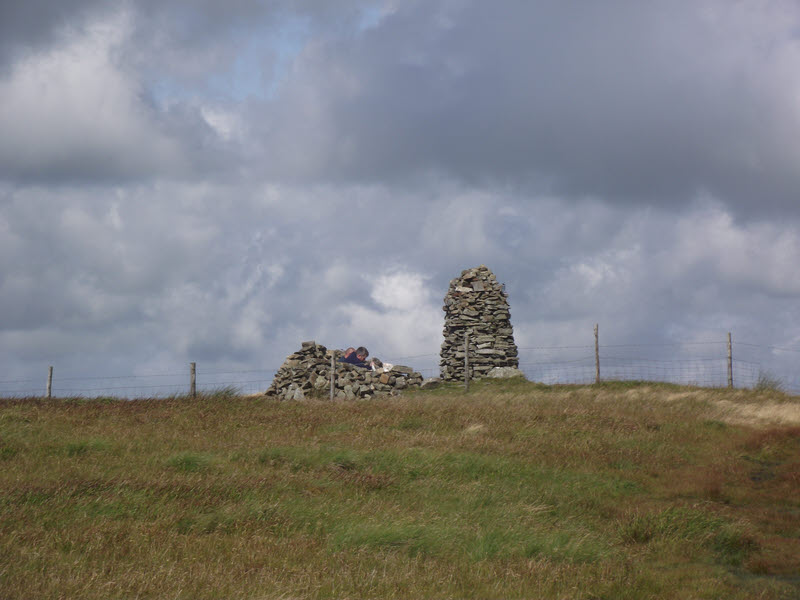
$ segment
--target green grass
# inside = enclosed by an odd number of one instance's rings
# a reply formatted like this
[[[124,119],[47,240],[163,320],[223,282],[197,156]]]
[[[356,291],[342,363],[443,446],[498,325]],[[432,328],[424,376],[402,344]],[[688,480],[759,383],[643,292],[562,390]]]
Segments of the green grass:
[[[466,396],[457,385],[391,399],[349,402],[288,402],[242,397],[228,389],[198,397],[140,401],[10,400],[0,402],[0,598],[453,598],[794,598],[800,594],[800,427],[787,423],[743,423],[734,410],[767,406],[800,409],[799,400],[772,389],[751,392],[690,388],[661,384],[607,382],[597,386],[549,386],[513,381],[475,382]]]

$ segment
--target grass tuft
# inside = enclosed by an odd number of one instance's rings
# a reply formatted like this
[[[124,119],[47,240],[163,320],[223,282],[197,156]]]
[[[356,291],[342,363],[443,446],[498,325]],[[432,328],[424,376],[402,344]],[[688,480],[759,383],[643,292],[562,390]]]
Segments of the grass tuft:
[[[754,387],[754,391],[765,392],[772,392],[785,393],[785,383],[781,378],[774,374],[767,371],[759,371],[757,381]]]
[[[210,458],[205,455],[193,453],[181,453],[171,456],[167,461],[167,465],[181,472],[192,473],[202,471],[208,468],[210,464]]]
[[[0,461],[10,460],[18,455],[19,450],[15,447],[5,446],[0,446]]]
[[[239,397],[241,393],[240,389],[233,385],[228,385],[217,388],[208,390],[199,395],[198,398],[202,400],[217,401],[231,399],[235,399]]]

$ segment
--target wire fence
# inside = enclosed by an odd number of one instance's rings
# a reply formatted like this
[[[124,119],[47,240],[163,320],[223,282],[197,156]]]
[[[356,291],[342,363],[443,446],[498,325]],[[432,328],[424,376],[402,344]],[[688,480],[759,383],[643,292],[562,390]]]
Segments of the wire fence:
[[[598,365],[601,380],[642,381],[662,382],[705,387],[721,387],[754,388],[767,381],[789,392],[800,393],[800,377],[793,367],[796,358],[800,358],[800,349],[737,342],[733,348],[734,356],[729,355],[730,346],[724,341],[658,344],[631,344],[519,347],[519,367],[528,380],[549,384],[590,384],[597,381]],[[204,370],[200,364],[190,375],[190,369],[175,369],[169,372],[131,375],[99,376],[76,376],[53,374],[36,379],[0,379],[0,398],[26,397],[157,398],[188,395],[192,392],[210,394],[222,391],[240,394],[261,394],[268,388],[280,365],[267,368],[232,370]],[[408,365],[426,377],[439,377],[439,354],[415,354],[382,357],[386,362]]]
[[[667,382],[676,384],[709,387],[727,387],[728,370],[726,359],[695,359],[677,360],[635,359],[616,357],[600,357],[603,365],[601,380]],[[559,363],[520,363],[520,367],[529,379],[550,385],[563,383],[588,384],[596,382],[595,360],[593,356],[580,359],[571,364]],[[754,388],[758,383],[761,370],[757,363],[735,360],[732,365],[736,374],[735,386],[742,388]]]
[[[189,368],[185,372],[160,373],[98,377],[64,377],[54,376],[50,390],[50,395],[57,397],[162,398],[189,394],[191,389]],[[230,391],[241,394],[255,394],[265,391],[271,382],[277,368],[219,371],[204,372],[198,369],[195,387],[196,393],[214,393],[222,391]],[[47,395],[47,382],[43,379],[0,380],[0,397],[35,397]]]

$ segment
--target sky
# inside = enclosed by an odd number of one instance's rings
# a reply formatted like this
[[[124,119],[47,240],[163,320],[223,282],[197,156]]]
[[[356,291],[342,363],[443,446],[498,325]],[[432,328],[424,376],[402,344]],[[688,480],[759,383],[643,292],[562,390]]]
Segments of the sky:
[[[727,332],[733,332],[735,355],[800,385],[795,366],[800,358],[800,229],[800,5],[794,0],[591,1],[312,0],[124,0],[33,0],[0,3],[0,382],[19,381],[39,389],[51,364],[59,379],[185,373],[191,361],[205,373],[271,373],[307,339],[338,348],[364,344],[377,356],[433,371],[442,339],[444,293],[462,270],[485,263],[506,286],[522,363],[583,356],[598,323],[605,354],[663,361],[724,355]]]

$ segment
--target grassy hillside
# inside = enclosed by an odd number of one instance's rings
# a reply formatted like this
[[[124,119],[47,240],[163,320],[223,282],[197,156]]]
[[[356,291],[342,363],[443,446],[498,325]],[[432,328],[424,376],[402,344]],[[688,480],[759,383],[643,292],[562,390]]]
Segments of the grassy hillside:
[[[514,381],[475,384],[467,395],[456,388],[373,401],[288,403],[226,394],[190,399],[138,401],[66,400],[0,400],[0,598],[7,598],[510,598],[800,598],[800,400],[779,393],[709,390],[652,384],[549,387]]]

